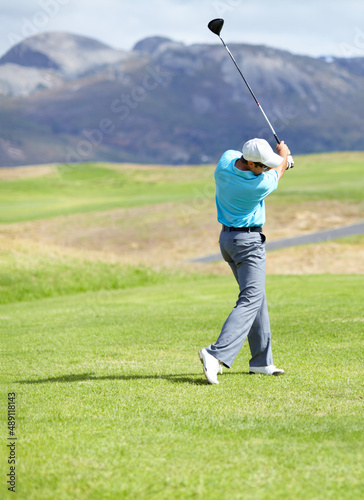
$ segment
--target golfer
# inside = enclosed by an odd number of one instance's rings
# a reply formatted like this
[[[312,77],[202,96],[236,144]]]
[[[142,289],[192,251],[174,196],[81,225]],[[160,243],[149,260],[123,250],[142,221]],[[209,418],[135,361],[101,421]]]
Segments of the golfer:
[[[205,376],[210,384],[218,384],[217,374],[222,371],[223,366],[230,368],[243,345],[244,341],[248,338],[251,355],[249,372],[267,375],[281,375],[285,371],[275,367],[273,363],[270,324],[265,289],[265,268],[266,264],[265,237],[261,230],[265,220],[265,208],[264,199],[277,188],[279,180],[284,174],[288,166],[287,157],[290,153],[289,148],[282,142],[276,146],[277,155],[266,140],[256,138],[245,143],[241,152],[232,150],[225,151],[218,163],[215,172],[217,216],[222,226],[220,237],[220,247],[223,258],[229,264],[238,283],[240,292],[235,306],[223,325],[220,335],[215,343],[199,351],[199,356],[203,365]]]

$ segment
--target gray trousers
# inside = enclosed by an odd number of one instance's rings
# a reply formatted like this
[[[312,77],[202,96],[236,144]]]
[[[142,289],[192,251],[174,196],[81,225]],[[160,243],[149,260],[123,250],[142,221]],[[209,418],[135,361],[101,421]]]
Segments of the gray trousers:
[[[262,233],[254,232],[232,232],[222,231],[220,235],[220,247],[223,258],[228,262],[239,285],[240,292],[235,306],[225,322],[216,343],[206,348],[207,352],[216,358],[229,368],[232,364],[241,349],[246,338],[248,338],[251,353],[250,366],[265,366],[273,364],[270,324],[265,289],[265,266],[266,262],[265,237]]]

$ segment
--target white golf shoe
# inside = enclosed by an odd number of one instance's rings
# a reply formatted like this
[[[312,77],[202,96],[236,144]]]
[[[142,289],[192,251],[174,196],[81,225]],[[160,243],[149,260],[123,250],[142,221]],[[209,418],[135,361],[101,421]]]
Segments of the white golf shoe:
[[[204,372],[206,378],[210,384],[219,384],[217,377],[218,372],[222,373],[223,364],[213,356],[208,353],[205,348],[198,351],[198,352],[201,363],[203,364]]]
[[[285,370],[277,368],[273,365],[269,365],[267,366],[258,367],[250,366],[249,373],[252,374],[277,375],[283,375]]]

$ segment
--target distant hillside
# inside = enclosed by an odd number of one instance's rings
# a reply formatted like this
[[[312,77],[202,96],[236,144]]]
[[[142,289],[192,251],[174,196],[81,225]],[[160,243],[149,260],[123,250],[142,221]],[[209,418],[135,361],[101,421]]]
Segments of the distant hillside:
[[[170,164],[197,164],[216,161],[223,150],[229,148],[240,148],[244,140],[253,136],[261,136],[271,140],[271,133],[222,45],[195,44],[190,46],[162,37],[152,37],[138,42],[131,51],[116,50],[92,39],[64,33],[43,33],[25,40],[8,51],[0,60],[0,166],[57,162],[71,163],[80,161],[99,160]],[[313,152],[363,149],[364,115],[364,58],[346,59],[328,59],[294,55],[288,52],[267,47],[242,44],[228,44],[280,137],[285,140],[296,154]]]

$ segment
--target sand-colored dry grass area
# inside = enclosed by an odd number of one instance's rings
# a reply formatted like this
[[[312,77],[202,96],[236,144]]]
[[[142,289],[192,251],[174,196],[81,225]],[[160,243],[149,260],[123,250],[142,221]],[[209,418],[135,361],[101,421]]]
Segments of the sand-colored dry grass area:
[[[50,176],[53,177],[58,177],[58,172],[56,164],[45,164],[41,165],[32,166],[10,167],[4,167],[0,168],[0,180],[2,181],[33,178],[46,177]]]
[[[342,243],[338,240],[334,241],[288,248],[268,253],[267,264],[267,274],[364,274],[364,237],[359,237],[356,243],[348,243],[345,238]]]
[[[0,251],[15,252],[19,259],[32,255],[59,255],[135,265],[146,265],[155,268],[170,267],[210,273],[230,273],[230,269],[223,261],[206,264],[191,262],[193,259],[219,253],[218,242],[220,227],[216,219],[216,209],[212,193],[199,193],[189,202],[174,202],[49,218],[38,220],[0,225]],[[364,220],[364,202],[353,203],[331,200],[303,202],[292,204],[274,202],[266,201],[267,220],[264,229],[268,241],[272,241],[352,224]],[[288,248],[268,253],[267,274],[344,273],[364,273],[364,237]],[[191,174],[188,167],[178,169],[178,177],[172,168],[164,169],[151,165],[113,164],[104,163],[104,167],[132,175],[135,181],[148,179],[151,183],[188,181]],[[57,164],[31,166],[0,169],[0,181],[59,176]],[[199,170],[201,176],[211,177],[210,168]]]
[[[157,268],[166,267],[176,267],[194,271],[221,273],[230,273],[229,267],[223,262],[205,264],[189,262],[190,260],[219,252],[218,241],[220,227],[216,220],[215,205],[213,199],[204,199],[197,203],[170,203],[148,206],[58,217],[36,221],[0,225],[1,247],[18,248],[20,255],[25,248],[37,248],[37,252],[59,252],[72,256],[135,265],[145,265]],[[364,239],[359,238],[354,242],[328,242],[285,249],[269,252],[267,262],[267,274],[340,273],[364,273]],[[297,204],[289,209],[267,203],[267,221],[264,231],[270,241],[360,222],[364,217],[358,210],[358,206],[334,201],[323,201]]]

